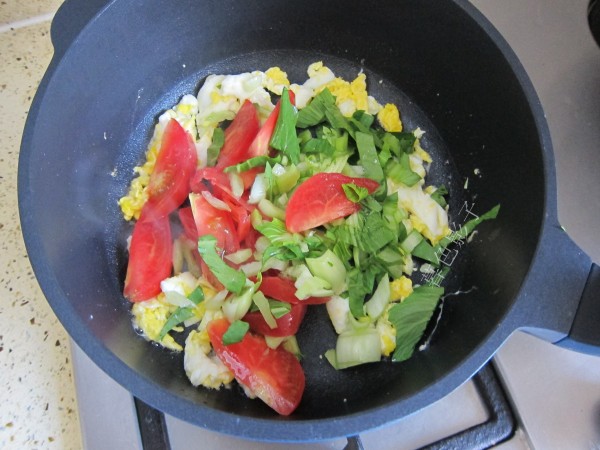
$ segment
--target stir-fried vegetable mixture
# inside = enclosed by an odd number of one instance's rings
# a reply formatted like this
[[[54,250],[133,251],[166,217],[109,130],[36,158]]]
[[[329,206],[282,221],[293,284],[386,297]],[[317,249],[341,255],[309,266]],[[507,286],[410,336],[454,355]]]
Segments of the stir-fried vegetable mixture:
[[[324,355],[336,370],[387,359],[403,361],[411,357],[444,291],[437,283],[413,284],[411,276],[419,263],[437,271],[443,250],[457,240],[466,238],[481,221],[496,217],[498,207],[452,231],[449,226],[445,187],[425,183],[431,156],[420,146],[421,129],[405,131],[396,105],[382,105],[368,95],[363,72],[350,82],[337,77],[320,62],[310,65],[306,82],[292,85],[280,68],[233,75],[209,75],[196,97],[188,95],[159,118],[142,167],[138,166],[128,194],[119,201],[125,219],[136,220],[131,240],[124,294],[133,304],[134,325],[150,340],[175,351],[184,351],[184,369],[193,385],[217,389],[236,380],[250,397],[258,396],[280,414],[290,414],[300,402],[305,382],[300,360],[301,352],[295,337],[309,306],[324,304],[338,337],[336,345]]]

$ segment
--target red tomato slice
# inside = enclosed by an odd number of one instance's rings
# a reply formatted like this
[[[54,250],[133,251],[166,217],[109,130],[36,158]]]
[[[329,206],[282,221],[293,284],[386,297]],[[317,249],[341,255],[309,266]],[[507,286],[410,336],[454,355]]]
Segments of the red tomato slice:
[[[172,267],[172,247],[171,230],[168,215],[151,221],[138,221],[134,227],[129,252],[129,258],[124,288],[124,296],[133,302],[145,301],[161,293],[160,282],[171,275]]]
[[[194,143],[191,136],[187,133],[175,119],[171,119],[167,124],[164,131],[160,149],[157,158],[147,189],[148,199],[143,209],[140,220],[153,220],[160,217],[166,216],[172,212],[184,202],[189,192],[190,179],[196,170],[197,162],[197,155]]]
[[[260,126],[258,115],[255,106],[248,100],[246,100],[231,123],[225,131],[224,142],[217,161],[217,167],[223,168],[240,163],[248,159],[248,149],[259,130]]]
[[[263,275],[259,290],[267,297],[277,300],[293,304],[320,304],[325,303],[330,300],[330,297],[310,297],[304,300],[301,300],[296,297],[296,288],[293,281],[291,279],[273,275]]]
[[[281,415],[289,415],[295,410],[300,402],[305,386],[305,376],[298,359],[292,354],[282,348],[270,349],[262,336],[247,333],[239,343],[224,345],[222,339],[229,326],[227,319],[219,319],[209,322],[207,329],[211,343],[216,353],[221,360],[233,373],[237,381],[246,386],[269,406]]]
[[[190,206],[178,209],[178,215],[179,219],[183,227],[185,236],[189,239],[195,242],[198,238],[197,230],[192,210]]]
[[[270,328],[260,311],[249,312],[244,316],[242,320],[248,323],[253,331],[262,335],[280,337],[295,335],[297,332],[306,312],[307,305],[298,303],[291,305],[290,312],[276,319],[277,326],[274,328]]]
[[[289,200],[286,210],[286,228],[292,232],[301,232],[349,215],[359,210],[360,205],[349,200],[344,193],[342,185],[352,183],[365,188],[372,194],[379,186],[379,182],[366,178],[354,178],[338,173],[319,173],[309,178],[296,188]]]
[[[209,234],[215,236],[219,248],[227,253],[231,253],[239,250],[239,241],[236,234],[234,224],[231,217],[231,212],[218,209],[213,206],[206,200],[202,194],[191,193],[189,196],[193,216],[197,231],[197,238]]]

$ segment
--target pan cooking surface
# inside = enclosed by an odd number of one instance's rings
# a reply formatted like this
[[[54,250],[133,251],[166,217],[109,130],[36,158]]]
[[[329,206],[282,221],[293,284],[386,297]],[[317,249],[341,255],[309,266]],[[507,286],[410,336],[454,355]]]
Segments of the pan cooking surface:
[[[362,66],[347,60],[322,54],[298,51],[270,51],[242,55],[210,65],[163,93],[159,102],[151,107],[134,130],[117,166],[118,175],[111,194],[115,217],[108,232],[107,250],[109,261],[113,261],[115,282],[121,292],[127,263],[126,240],[132,229],[132,225],[121,220],[117,201],[127,190],[133,165],[141,164],[158,115],[176,103],[186,93],[196,94],[204,79],[211,74],[235,74],[277,66],[286,71],[291,82],[301,83],[307,78],[306,69],[312,62],[321,61],[340,77],[352,81],[361,70],[367,75],[367,91],[382,104],[393,103],[399,107],[405,130],[413,130],[418,127],[426,132],[421,141],[423,146],[432,156],[433,162],[426,180],[428,184],[445,185],[449,191],[450,217],[460,209],[465,197],[464,182],[455,167],[450,152],[431,121],[401,89],[388,80],[369,70],[367,60]],[[375,406],[381,403],[392,387],[402,383],[404,364],[393,364],[388,361],[337,371],[331,367],[323,355],[329,349],[335,347],[336,337],[324,305],[310,307],[298,335],[299,344],[303,355],[302,363],[306,376],[306,389],[301,403],[295,415],[317,418],[334,416],[344,412],[350,413],[371,404]],[[183,356],[161,349],[147,342],[148,354],[165,353],[160,357],[169,363],[168,373],[186,381],[183,371]],[[457,289],[463,267],[455,260],[452,275],[445,281],[449,289]],[[228,398],[232,402],[244,403],[244,395],[241,389],[234,389],[210,394]],[[121,297],[113,300],[120,303],[123,315],[129,315],[130,304]],[[182,343],[186,334],[171,333]],[[419,273],[415,272],[415,282],[419,281]],[[264,405],[252,405],[259,409]],[[257,400],[252,404],[262,403]]]

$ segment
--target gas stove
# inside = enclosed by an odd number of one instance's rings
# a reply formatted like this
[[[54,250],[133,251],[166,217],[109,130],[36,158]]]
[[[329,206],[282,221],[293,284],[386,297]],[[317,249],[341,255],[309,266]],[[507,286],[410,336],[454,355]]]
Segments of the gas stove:
[[[73,362],[84,445],[87,450],[103,449],[178,450],[198,447],[214,449],[381,449],[478,449],[491,448],[505,450],[530,449],[600,449],[600,358],[581,354],[560,348],[519,331],[512,335],[488,364],[470,380],[444,398],[424,409],[392,424],[351,437],[328,441],[299,444],[285,444],[248,441],[200,428],[155,410],[132,396],[101,370],[72,342]],[[554,147],[557,170],[559,219],[570,235],[596,262],[600,261],[600,199],[596,194],[600,169],[600,51],[594,42],[587,24],[587,0],[503,0],[472,0],[473,4],[495,25],[517,54],[535,86],[547,116]]]

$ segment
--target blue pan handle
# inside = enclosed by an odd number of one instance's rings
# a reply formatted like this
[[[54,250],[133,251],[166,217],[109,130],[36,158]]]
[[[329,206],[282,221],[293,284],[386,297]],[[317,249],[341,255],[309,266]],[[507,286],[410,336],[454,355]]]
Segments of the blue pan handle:
[[[572,326],[567,336],[556,343],[559,346],[590,354],[600,355],[600,268],[597,264],[593,263],[582,294],[580,303],[575,315]]]
[[[584,353],[600,356],[600,266],[592,262],[588,255],[576,245],[559,225],[550,219],[545,227],[533,265],[519,295],[523,301],[522,308],[515,308],[512,320],[516,327],[560,346]]]

